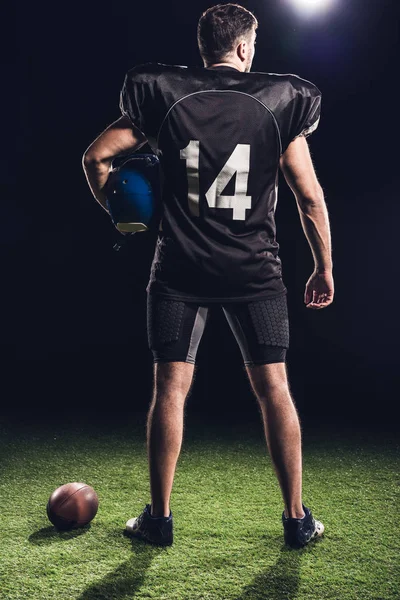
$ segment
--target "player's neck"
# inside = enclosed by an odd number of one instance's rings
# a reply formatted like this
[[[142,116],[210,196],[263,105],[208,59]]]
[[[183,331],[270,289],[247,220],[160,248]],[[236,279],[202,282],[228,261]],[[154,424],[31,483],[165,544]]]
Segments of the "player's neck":
[[[237,64],[230,62],[220,62],[222,63],[217,63],[210,65],[208,65],[208,68],[212,67],[223,66],[229,66],[238,70],[239,71],[241,70],[238,66]]]

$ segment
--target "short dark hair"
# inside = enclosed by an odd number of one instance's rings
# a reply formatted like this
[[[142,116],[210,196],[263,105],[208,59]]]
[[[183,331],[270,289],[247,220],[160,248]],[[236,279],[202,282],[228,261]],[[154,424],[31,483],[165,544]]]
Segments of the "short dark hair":
[[[252,28],[257,29],[258,22],[254,14],[240,5],[231,3],[219,4],[211,7],[202,14],[199,20],[197,30],[197,39],[200,53],[202,58],[206,64],[210,64],[219,62],[227,55],[234,50],[235,44],[239,39],[250,35]]]

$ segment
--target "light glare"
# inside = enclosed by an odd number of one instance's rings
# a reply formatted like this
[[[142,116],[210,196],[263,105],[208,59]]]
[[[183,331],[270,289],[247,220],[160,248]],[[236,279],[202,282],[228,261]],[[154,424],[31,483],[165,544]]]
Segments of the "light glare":
[[[297,8],[300,13],[305,14],[312,14],[322,12],[330,6],[333,2],[333,0],[290,0],[290,3],[296,8]]]

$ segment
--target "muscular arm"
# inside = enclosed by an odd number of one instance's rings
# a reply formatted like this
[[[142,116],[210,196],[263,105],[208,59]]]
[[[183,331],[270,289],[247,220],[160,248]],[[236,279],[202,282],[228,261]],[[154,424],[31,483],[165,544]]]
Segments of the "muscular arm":
[[[143,133],[132,124],[127,116],[122,116],[108,127],[95,139],[85,152],[83,156],[82,165],[90,188],[95,198],[108,214],[106,199],[103,189],[107,181],[113,159],[119,156],[132,153],[145,144],[147,140]]]
[[[300,136],[291,142],[280,160],[280,167],[288,184],[295,196],[302,226],[313,255],[316,273],[332,272],[331,239],[328,213],[324,197],[323,191],[317,179],[310,154],[307,141],[304,136]]]

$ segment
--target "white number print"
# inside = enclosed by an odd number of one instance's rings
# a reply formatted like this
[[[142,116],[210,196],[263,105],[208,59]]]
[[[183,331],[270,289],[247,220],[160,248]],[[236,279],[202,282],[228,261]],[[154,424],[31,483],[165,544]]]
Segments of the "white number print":
[[[188,203],[190,212],[195,216],[199,216],[199,162],[200,156],[199,141],[193,140],[185,148],[180,151],[180,159],[186,159],[186,166],[188,182]]]
[[[206,193],[207,202],[210,208],[233,208],[233,220],[245,220],[246,209],[251,208],[251,196],[247,196],[248,179],[250,166],[250,144],[238,144],[220,172]],[[199,141],[191,140],[187,147],[180,151],[180,157],[186,160],[186,165],[188,181],[188,202],[190,212],[195,216],[199,216],[199,168],[200,150]],[[236,172],[236,179],[235,194],[232,196],[222,195],[223,191]]]

